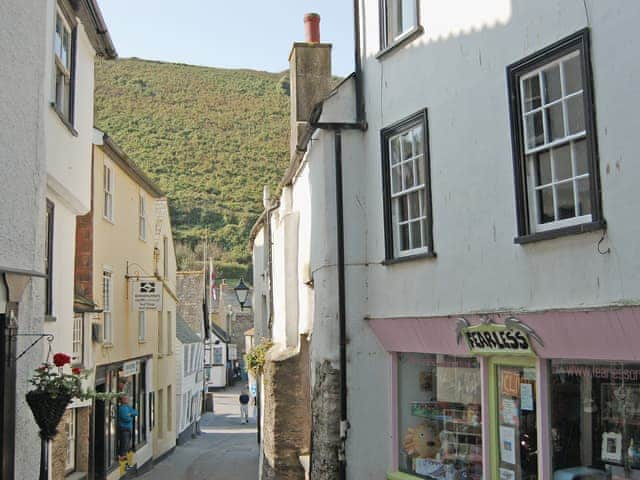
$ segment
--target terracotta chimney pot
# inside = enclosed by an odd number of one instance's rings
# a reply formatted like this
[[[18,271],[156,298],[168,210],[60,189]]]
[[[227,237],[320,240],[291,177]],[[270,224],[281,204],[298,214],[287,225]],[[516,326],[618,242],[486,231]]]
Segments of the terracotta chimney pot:
[[[320,15],[316,13],[308,13],[304,15],[305,33],[305,41],[308,43],[320,43],[320,30],[319,26],[320,22]]]

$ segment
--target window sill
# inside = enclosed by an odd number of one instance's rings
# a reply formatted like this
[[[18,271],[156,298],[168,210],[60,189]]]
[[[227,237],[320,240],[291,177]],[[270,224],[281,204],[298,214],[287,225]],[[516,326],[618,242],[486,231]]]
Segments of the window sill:
[[[53,110],[57,115],[60,120],[70,132],[73,136],[78,137],[78,132],[71,123],[67,120],[62,112],[56,107],[55,103],[51,102],[50,105]]]
[[[382,265],[388,266],[391,265],[412,261],[431,258],[436,258],[437,254],[434,252],[425,252],[427,253],[422,253],[389,259],[382,260]]]
[[[109,348],[107,349],[113,348],[114,345],[113,345],[112,341],[103,341],[102,346],[104,348]]]
[[[545,231],[517,237],[514,238],[514,243],[522,245],[539,241],[548,240],[565,236],[573,235],[601,230],[606,228],[606,220],[599,220],[587,223],[560,228],[553,230]]]
[[[138,344],[145,344],[149,342],[145,339],[138,339]]]
[[[47,322],[56,322],[57,320],[56,316],[47,314],[47,315],[44,316],[44,321]]]
[[[392,43],[387,46],[379,51],[375,56],[376,59],[381,60],[382,58],[387,56],[390,52],[398,50],[398,48],[410,42],[419,36],[424,33],[424,28],[419,25],[408,31]]]
[[[108,217],[104,215],[103,215],[102,219],[113,225],[115,225],[115,223],[113,219],[111,219]]]

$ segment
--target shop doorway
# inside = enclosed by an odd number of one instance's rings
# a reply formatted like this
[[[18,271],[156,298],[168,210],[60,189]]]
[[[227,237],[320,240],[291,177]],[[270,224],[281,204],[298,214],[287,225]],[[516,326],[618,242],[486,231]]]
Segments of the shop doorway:
[[[531,358],[490,359],[490,384],[492,464],[493,478],[504,480],[536,480],[540,478],[538,470],[537,408],[536,404],[537,392],[537,375],[535,359]]]

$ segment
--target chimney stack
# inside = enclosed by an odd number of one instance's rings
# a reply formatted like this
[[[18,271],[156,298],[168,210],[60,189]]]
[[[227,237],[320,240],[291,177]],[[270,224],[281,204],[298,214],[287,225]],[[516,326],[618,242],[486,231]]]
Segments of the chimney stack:
[[[308,13],[304,16],[305,32],[305,41],[308,43],[320,43],[320,16],[316,13]]]
[[[320,43],[320,16],[316,13],[309,13],[304,16],[305,33],[306,41],[294,43],[289,59],[290,67],[291,136],[291,154],[295,152],[301,135],[305,132],[313,109],[317,104],[325,99],[330,92],[331,82],[331,54],[332,44]]]

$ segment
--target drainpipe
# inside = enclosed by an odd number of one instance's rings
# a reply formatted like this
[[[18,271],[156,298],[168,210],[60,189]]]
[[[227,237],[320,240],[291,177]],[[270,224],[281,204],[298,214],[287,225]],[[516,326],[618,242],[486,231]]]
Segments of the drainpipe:
[[[356,122],[361,124],[363,129],[366,129],[366,124],[365,109],[363,93],[363,84],[362,71],[360,33],[360,0],[354,0],[353,6],[354,24],[354,48],[355,56],[354,60],[355,70],[355,85],[356,107]]]

